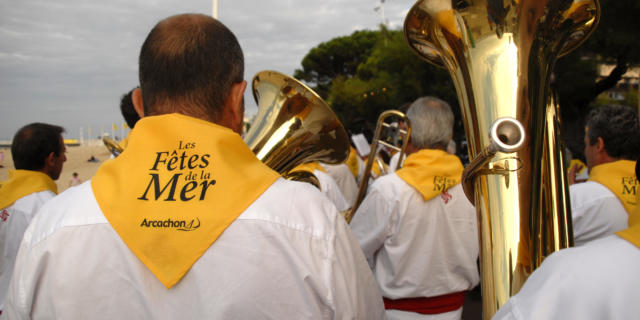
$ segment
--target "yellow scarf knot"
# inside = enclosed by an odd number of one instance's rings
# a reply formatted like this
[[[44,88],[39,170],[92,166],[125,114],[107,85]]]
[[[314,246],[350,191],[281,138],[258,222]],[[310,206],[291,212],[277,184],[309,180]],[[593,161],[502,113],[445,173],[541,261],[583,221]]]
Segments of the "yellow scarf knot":
[[[462,172],[464,168],[461,162],[457,156],[449,154],[441,150],[427,149],[423,149],[408,156],[404,162],[403,167],[396,172],[398,176],[420,193],[425,201],[429,200],[446,191],[447,189],[460,183]]]

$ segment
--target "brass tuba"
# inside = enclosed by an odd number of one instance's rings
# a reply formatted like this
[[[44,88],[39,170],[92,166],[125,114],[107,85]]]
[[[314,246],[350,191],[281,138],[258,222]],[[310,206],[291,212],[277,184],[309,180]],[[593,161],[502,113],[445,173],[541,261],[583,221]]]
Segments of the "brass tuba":
[[[471,186],[480,228],[483,311],[484,318],[489,319],[513,294],[517,293],[528,276],[550,253],[572,245],[573,237],[565,163],[563,157],[557,106],[550,91],[551,72],[558,57],[579,46],[596,27],[600,10],[598,0],[464,0],[460,1],[438,0],[420,0],[411,8],[404,22],[405,37],[410,47],[420,56],[429,62],[447,69],[452,76],[462,111],[471,159],[483,157],[465,170],[463,185]],[[523,126],[524,144],[513,149],[498,149],[490,147],[494,139],[488,133],[499,118],[512,118]],[[516,133],[518,126],[514,123],[507,132]],[[517,142],[522,137],[518,132],[513,140]],[[510,138],[498,135],[507,143]]]
[[[343,162],[348,158],[350,149],[348,137],[345,129],[329,106],[312,90],[296,79],[275,71],[263,71],[256,74],[252,81],[253,96],[259,108],[256,116],[244,138],[245,142],[261,161],[276,171],[287,177],[291,175],[293,179],[314,182],[313,178],[301,172],[289,173],[292,168],[304,163],[318,161],[329,164],[338,164]]]

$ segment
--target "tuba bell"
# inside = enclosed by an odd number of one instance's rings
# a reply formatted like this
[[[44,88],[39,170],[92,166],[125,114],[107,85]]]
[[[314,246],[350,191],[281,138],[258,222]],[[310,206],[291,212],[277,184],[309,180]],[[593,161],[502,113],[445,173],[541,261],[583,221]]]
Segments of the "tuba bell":
[[[252,81],[252,89],[254,98],[258,106],[258,112],[248,131],[243,139],[260,160],[271,168],[286,177],[291,175],[292,179],[314,182],[313,177],[299,171],[290,172],[294,167],[308,162],[319,161],[329,164],[338,164],[344,162],[349,156],[350,147],[347,133],[342,124],[328,105],[312,90],[296,79],[275,71],[263,71],[256,74]]]
[[[404,27],[405,38],[412,50],[428,62],[447,69],[452,76],[462,111],[472,164],[465,169],[462,182],[478,213],[481,254],[483,313],[485,319],[491,318],[510,296],[517,293],[531,272],[552,252],[573,245],[573,236],[565,162],[563,157],[557,105],[550,89],[551,72],[558,57],[579,46],[596,27],[600,10],[598,0],[521,0],[517,1],[487,0],[470,1],[420,0],[411,9],[405,18]],[[497,130],[507,130],[502,133],[488,134]]]

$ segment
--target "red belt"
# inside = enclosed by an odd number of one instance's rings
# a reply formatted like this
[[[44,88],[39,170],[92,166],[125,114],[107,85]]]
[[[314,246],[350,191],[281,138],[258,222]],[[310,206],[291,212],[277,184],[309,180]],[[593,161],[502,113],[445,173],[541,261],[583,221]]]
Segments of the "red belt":
[[[385,309],[392,309],[418,313],[423,314],[437,314],[444,313],[456,310],[462,307],[464,303],[466,291],[457,292],[433,297],[425,297],[409,298],[393,300],[383,297]]]

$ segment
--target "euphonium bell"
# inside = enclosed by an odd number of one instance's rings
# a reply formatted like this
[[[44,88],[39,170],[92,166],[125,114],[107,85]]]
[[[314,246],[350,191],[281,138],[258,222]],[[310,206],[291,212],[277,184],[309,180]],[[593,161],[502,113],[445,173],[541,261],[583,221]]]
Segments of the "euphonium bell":
[[[260,160],[276,171],[286,176],[289,171],[300,164],[315,161],[319,161],[329,164],[336,164],[344,162],[348,157],[350,148],[347,133],[343,126],[329,106],[312,90],[296,79],[275,71],[262,71],[255,75],[252,82],[253,95],[259,108],[256,117],[245,136],[244,140]],[[300,172],[294,176],[301,177]]]
[[[430,63],[447,68],[453,79],[462,111],[471,159],[483,157],[465,170],[463,185],[471,186],[480,227],[483,310],[484,317],[488,319],[519,289],[531,272],[552,252],[572,245],[573,237],[565,166],[559,132],[558,109],[550,91],[551,72],[557,58],[578,46],[595,29],[599,16],[598,0],[478,0],[474,1],[420,0],[410,10],[404,22],[404,33],[409,46],[419,55]],[[524,131],[524,144],[515,150],[501,150],[491,147],[492,139],[488,133],[496,120],[507,117],[521,124]]]

